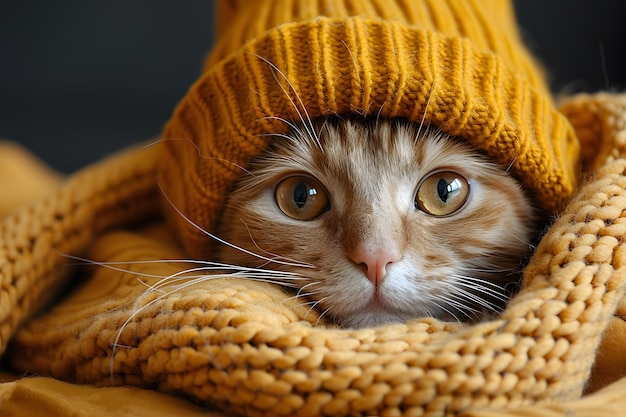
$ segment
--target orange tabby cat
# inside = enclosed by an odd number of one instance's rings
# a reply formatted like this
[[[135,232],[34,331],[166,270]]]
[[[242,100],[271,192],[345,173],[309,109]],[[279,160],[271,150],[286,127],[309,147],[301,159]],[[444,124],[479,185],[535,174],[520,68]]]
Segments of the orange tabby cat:
[[[362,327],[426,316],[463,321],[471,321],[500,310],[517,282],[520,263],[529,250],[529,242],[534,235],[531,205],[518,184],[505,170],[460,141],[433,129],[421,129],[419,124],[397,119],[343,119],[338,117],[318,120],[311,124],[292,125],[291,133],[275,138],[270,149],[253,161],[248,171],[230,192],[221,223],[220,237],[238,247],[222,246],[219,260],[227,263],[289,272],[285,279],[276,279],[341,326]]]

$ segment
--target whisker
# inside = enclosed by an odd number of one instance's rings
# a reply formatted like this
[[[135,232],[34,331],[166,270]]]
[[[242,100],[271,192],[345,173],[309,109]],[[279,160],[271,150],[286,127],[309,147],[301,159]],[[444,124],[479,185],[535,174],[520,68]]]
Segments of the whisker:
[[[300,286],[296,281],[305,281],[309,279],[302,277],[295,277],[287,275],[283,275],[267,271],[237,271],[210,275],[206,274],[196,275],[187,275],[189,274],[206,271],[201,268],[192,268],[170,276],[149,288],[156,290],[162,287],[174,287],[177,282],[185,282],[191,279],[203,277],[207,277],[211,279],[220,278],[239,278],[267,282],[281,286],[292,288],[299,288]]]
[[[266,116],[262,117],[262,120],[276,120],[288,125],[291,129],[296,130],[300,129],[299,128],[294,120],[289,120],[280,116]]]
[[[457,321],[461,321],[455,314],[444,306],[447,305],[455,309],[457,312],[462,314],[471,320],[473,318],[467,313],[470,312],[477,315],[481,312],[475,309],[468,301],[473,302],[478,305],[481,305],[485,307],[484,302],[486,301],[472,293],[458,286],[452,282],[445,281],[441,283],[449,289],[444,296],[436,295],[436,299],[444,302],[445,305],[437,304],[437,306],[453,316]],[[492,304],[490,310],[497,306]]]
[[[471,291],[477,291],[490,296],[497,298],[502,297],[501,286],[496,286],[499,291],[484,284],[486,282],[476,279],[472,281],[470,277],[465,277],[456,275],[452,277],[455,281],[447,283],[452,286],[457,290],[465,294],[471,295],[475,297],[480,297]],[[468,280],[472,282],[471,284],[467,282]],[[467,288],[468,290],[464,289]]]
[[[298,298],[305,299],[306,301],[306,297],[308,297],[314,295],[318,293],[317,291],[312,291],[314,292],[302,293],[298,292],[297,294],[291,297],[289,297],[283,300],[283,302],[287,302],[293,300],[300,299]],[[308,300],[299,305],[307,305],[312,303],[315,301]]]
[[[501,285],[493,284],[487,284],[487,281],[483,281],[479,279],[468,277],[458,276],[453,277],[458,279],[457,281],[455,278],[455,284],[473,290],[480,291],[481,293],[489,295],[502,301],[504,301],[508,299],[504,293]]]
[[[291,297],[290,297],[284,300],[286,301],[293,300],[300,298],[304,298],[308,297],[313,296],[320,293],[320,291],[319,290],[315,291],[316,290],[304,293],[303,292],[304,289],[312,285],[319,284],[319,282],[315,281],[317,282],[312,282],[301,287],[299,287],[297,293]],[[303,305],[310,304],[316,301],[308,301],[304,303],[303,304]]]
[[[261,119],[264,120],[276,120],[281,122],[285,124],[289,127],[291,131],[295,132],[300,135],[300,136],[305,137],[305,136],[298,125],[293,121],[290,121],[282,117],[276,116],[266,116]],[[289,136],[287,136],[288,139],[293,140],[293,138]]]
[[[220,243],[254,257],[279,264],[290,266],[308,268],[313,268],[313,265],[285,262],[278,260],[274,260],[255,253],[240,247],[220,238],[217,236],[205,230],[190,219],[177,207],[173,203],[160,184],[158,186],[163,195],[166,200],[176,212],[178,214],[191,225],[202,233]]]
[[[279,133],[265,133],[263,134],[259,134],[255,136],[260,137],[274,137],[279,138],[286,139],[290,141],[295,142],[295,139],[291,136],[287,134]]]
[[[90,265],[94,265],[103,267],[120,272],[130,273],[141,277],[162,279],[167,277],[163,275],[150,274],[123,268],[116,267],[115,265],[122,265],[139,264],[146,263],[154,261],[136,261],[126,262],[122,261],[118,262],[101,262],[81,257],[68,254],[59,253],[60,255],[73,260],[79,261],[84,264]],[[157,262],[169,262],[164,260],[160,260]]]
[[[465,312],[466,305],[461,302],[455,301],[450,299],[446,297],[441,297],[437,296],[434,301],[439,300],[444,302],[443,304],[439,303],[434,304],[439,308],[443,310],[454,318],[458,323],[463,321],[455,314],[451,310],[445,307],[448,306],[453,308],[459,313],[461,313],[470,319],[471,319],[471,316]]]
[[[291,279],[307,279],[305,278],[296,278],[302,275],[295,272],[282,271],[267,269],[262,269],[237,265],[233,265],[219,262],[189,259],[163,259],[147,260],[125,261],[97,261],[73,255],[61,253],[59,251],[59,255],[87,264],[95,265],[115,270],[149,278],[165,279],[172,276],[169,276],[143,273],[129,269],[116,267],[116,265],[141,265],[139,264],[177,263],[198,264],[204,266],[180,271],[175,275],[179,275],[186,272],[225,270],[241,271],[268,274],[273,274],[288,277],[295,277]]]
[[[428,110],[433,93],[434,87],[434,82],[431,86],[431,89],[428,95],[423,115],[418,128],[415,141],[417,141],[420,137],[421,132],[424,125],[424,124]]]
[[[297,92],[294,86],[285,74],[272,62],[258,54],[252,54],[269,65],[273,70],[272,74],[283,92],[291,104],[301,121],[304,128],[307,132],[310,138],[312,138],[319,149],[323,151],[323,148],[315,130],[310,116],[308,113],[300,96]],[[294,93],[302,110],[301,111],[291,97],[291,96],[283,87],[276,76],[276,73],[282,77]],[[306,118],[302,116],[302,112],[304,112]]]
[[[145,145],[144,144],[144,149],[155,145],[163,141],[183,141],[189,144],[195,148],[199,157],[202,159],[213,160],[229,164],[235,167],[248,174],[252,175],[246,168],[230,160],[208,155],[202,153],[202,152],[198,145],[189,138],[160,138],[156,140]]]
[[[310,286],[313,286],[321,283],[318,281],[313,281],[301,287],[296,295],[297,296],[299,296],[301,292]],[[308,294],[314,294],[318,292],[316,292],[312,292]]]
[[[326,308],[318,317],[315,323],[315,326],[319,325],[320,322],[325,315],[330,311],[330,307],[328,308]],[[306,315],[305,316],[306,318]]]
[[[483,307],[491,311],[497,312],[501,310],[498,305],[491,302],[472,293],[465,290],[457,289],[459,292],[459,294],[453,294],[458,299],[460,299],[462,304],[465,305],[465,309],[478,313],[480,312],[475,309],[468,304],[467,305],[468,301],[475,304],[477,306]]]
[[[470,266],[465,266],[461,269],[465,272],[470,273],[485,274],[489,275],[500,274],[510,274],[514,273],[515,269],[509,268],[496,268],[494,264],[493,268],[488,267],[486,268],[481,268]],[[485,266],[485,262],[481,262],[481,266]],[[496,285],[498,284],[493,284]]]
[[[314,268],[314,265],[293,259],[276,254],[263,249],[259,246],[253,236],[247,223],[241,218],[239,219],[242,223],[246,229],[249,237],[253,244],[258,250],[267,255],[272,256],[271,260],[275,261],[277,259],[282,259],[286,261],[291,262],[295,265],[307,265],[311,268]]]
[[[460,273],[456,273],[452,276],[461,280],[473,282],[478,284],[482,286],[489,287],[496,291],[500,290],[501,286],[500,282],[480,277],[473,275],[468,275]],[[470,270],[469,269],[463,268],[464,273]],[[502,270],[505,272],[512,272],[509,270]],[[489,269],[485,272],[491,272]]]
[[[348,52],[351,58],[355,71],[356,73],[358,69],[358,67],[357,61],[353,54],[351,50],[345,41],[345,40],[342,39],[341,42],[344,46]]]
[[[311,306],[307,312],[304,316],[305,319],[314,309],[315,309],[318,304],[322,303],[328,299],[328,297],[323,297],[319,299],[314,301],[314,302]],[[318,320],[319,322],[319,319],[322,317],[319,317]],[[329,306],[329,308],[327,310],[331,308]]]
[[[517,154],[511,161],[507,167],[505,171],[507,174],[511,170],[517,158]]]
[[[496,304],[486,299],[481,297],[473,292],[466,290],[464,287],[487,294],[501,301],[505,302],[510,300],[502,294],[497,294],[492,292],[482,291],[482,288],[478,288],[467,285],[462,282],[455,282],[454,284],[450,283],[447,283],[452,291],[448,296],[453,296],[465,302],[469,301],[493,311],[499,311],[500,307]]]
[[[298,299],[296,298],[300,298],[304,301],[299,304],[295,305],[298,306],[303,306],[312,305],[316,303],[315,300],[301,297],[291,297],[284,300],[283,299],[283,303],[285,303],[291,300]],[[310,309],[305,315],[305,317],[310,313]],[[310,293],[314,295],[316,293]],[[305,294],[303,295],[307,295],[309,294]]]

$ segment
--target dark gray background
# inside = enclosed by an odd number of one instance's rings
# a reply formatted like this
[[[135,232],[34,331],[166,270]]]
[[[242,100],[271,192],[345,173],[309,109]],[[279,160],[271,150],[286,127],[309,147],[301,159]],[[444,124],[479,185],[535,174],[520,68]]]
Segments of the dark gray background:
[[[57,169],[69,173],[131,143],[146,140],[158,134],[177,103],[198,75],[203,58],[212,45],[213,1],[189,0],[112,0],[104,2],[77,0],[38,0],[5,2],[0,3],[0,137],[19,141]],[[575,2],[570,0],[517,0],[518,18],[531,48],[542,60],[548,70],[554,91],[595,91],[608,88],[618,90],[626,87],[626,25],[626,0],[602,0]]]

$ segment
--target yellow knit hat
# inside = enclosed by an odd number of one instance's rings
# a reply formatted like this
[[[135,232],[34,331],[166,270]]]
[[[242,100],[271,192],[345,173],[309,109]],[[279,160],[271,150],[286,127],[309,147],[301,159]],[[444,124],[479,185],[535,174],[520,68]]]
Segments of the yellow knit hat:
[[[311,117],[333,114],[379,115],[383,117],[400,117],[435,125],[450,134],[463,138],[502,164],[511,165],[511,172],[534,194],[546,213],[552,214],[570,197],[576,186],[579,168],[579,145],[571,126],[555,108],[542,73],[522,44],[511,5],[505,0],[255,0],[224,0],[219,3],[217,21],[218,42],[206,61],[205,71],[181,102],[163,132],[164,143],[159,182],[172,204],[200,227],[213,232],[228,188],[251,159],[267,146],[270,132],[285,132],[288,126],[276,118],[299,119],[298,112],[305,109]],[[171,219],[191,256],[206,256],[212,241],[169,208]]]

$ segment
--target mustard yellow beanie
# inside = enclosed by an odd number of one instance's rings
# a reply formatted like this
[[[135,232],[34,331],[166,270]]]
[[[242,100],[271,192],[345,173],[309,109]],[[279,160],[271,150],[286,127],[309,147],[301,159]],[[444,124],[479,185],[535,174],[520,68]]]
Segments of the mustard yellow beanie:
[[[556,110],[541,71],[521,42],[511,4],[502,0],[223,0],[217,5],[217,43],[205,63],[204,72],[178,106],[163,132],[164,146],[158,181],[173,205],[204,230],[214,231],[228,189],[251,159],[267,146],[270,132],[284,133],[288,126],[276,118],[299,120],[304,109],[312,117],[335,114],[379,115],[383,117],[401,117],[438,126],[447,133],[461,137],[502,164],[511,165],[511,171],[548,214],[554,214],[572,194],[578,182],[579,142],[565,117]],[[212,242],[170,207],[166,209],[186,248],[192,256],[206,256]]]

